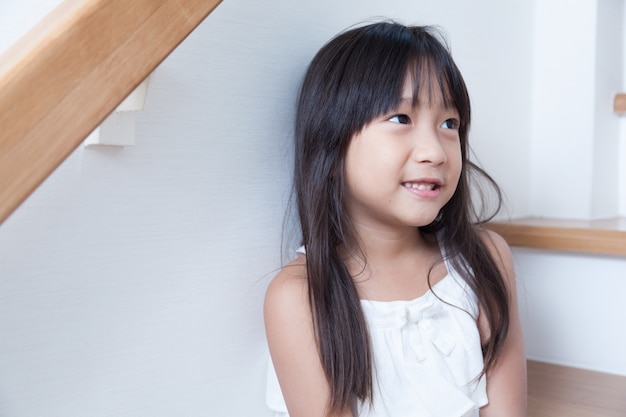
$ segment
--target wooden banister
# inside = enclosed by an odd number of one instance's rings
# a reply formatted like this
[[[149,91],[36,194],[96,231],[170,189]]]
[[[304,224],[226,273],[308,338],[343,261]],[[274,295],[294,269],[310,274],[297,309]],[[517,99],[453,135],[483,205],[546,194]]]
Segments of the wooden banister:
[[[547,218],[530,218],[511,219],[510,221],[489,223],[487,227],[502,235],[509,245],[560,251],[568,251],[610,255],[626,256],[626,218],[615,218],[599,220],[563,220]]]
[[[4,221],[30,194],[115,108],[181,42],[188,36],[222,0],[66,0],[0,57],[0,224]]]

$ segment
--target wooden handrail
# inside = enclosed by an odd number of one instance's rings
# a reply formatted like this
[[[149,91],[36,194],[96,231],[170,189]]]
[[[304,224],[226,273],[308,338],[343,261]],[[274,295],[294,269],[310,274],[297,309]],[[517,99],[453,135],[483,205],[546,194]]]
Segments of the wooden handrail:
[[[614,95],[613,107],[613,111],[616,113],[625,113],[626,111],[626,93],[618,93]]]
[[[599,220],[569,220],[545,218],[530,218],[511,219],[510,221],[489,223],[487,227],[502,235],[509,245],[560,251],[568,251],[610,255],[626,256],[626,218],[615,218]]]
[[[37,25],[0,57],[0,224],[4,221],[56,168],[114,109],[145,78],[188,36],[222,0],[65,0]]]

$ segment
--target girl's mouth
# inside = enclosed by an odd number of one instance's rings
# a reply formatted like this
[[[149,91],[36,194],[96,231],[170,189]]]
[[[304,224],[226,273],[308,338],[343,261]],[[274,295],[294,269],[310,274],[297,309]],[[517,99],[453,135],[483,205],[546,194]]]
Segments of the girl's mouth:
[[[436,198],[440,195],[441,187],[442,185],[440,181],[434,180],[427,180],[425,181],[416,181],[406,182],[402,183],[403,187],[416,196],[422,198],[428,199],[432,199]]]
[[[434,190],[440,187],[438,184],[432,183],[403,183],[404,187],[408,188],[422,191],[425,190]]]

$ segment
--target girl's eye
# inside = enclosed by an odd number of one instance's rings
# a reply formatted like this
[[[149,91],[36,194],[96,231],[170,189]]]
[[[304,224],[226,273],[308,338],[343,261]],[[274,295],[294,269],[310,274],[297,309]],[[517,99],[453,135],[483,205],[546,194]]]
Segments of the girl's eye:
[[[446,129],[458,129],[460,124],[458,120],[453,118],[451,118],[446,120],[439,126]]]
[[[402,114],[398,114],[393,116],[388,119],[388,121],[401,124],[409,124],[411,123],[411,119],[406,115]]]

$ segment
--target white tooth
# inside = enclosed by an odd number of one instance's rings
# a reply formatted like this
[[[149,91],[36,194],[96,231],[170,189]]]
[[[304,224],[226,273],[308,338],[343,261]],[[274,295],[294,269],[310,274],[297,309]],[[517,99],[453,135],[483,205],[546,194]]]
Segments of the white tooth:
[[[407,187],[412,189],[421,190],[434,190],[436,186],[435,184],[426,184],[410,183],[412,184],[407,184]]]
[[[433,190],[437,187],[436,186],[435,184],[427,184],[419,183],[421,184],[411,183],[413,184],[409,184],[406,186],[413,189],[422,190]]]

